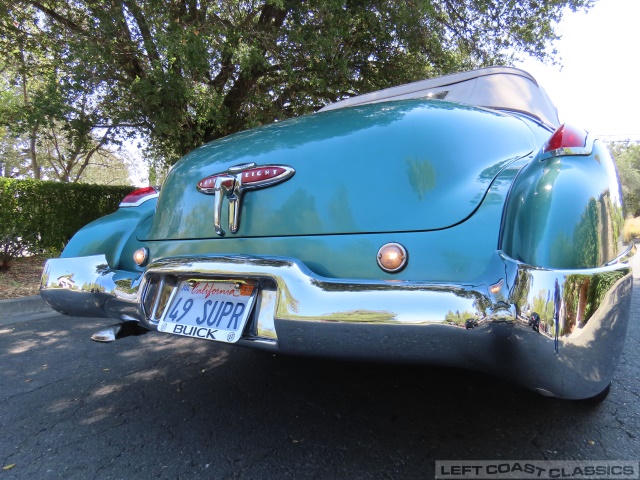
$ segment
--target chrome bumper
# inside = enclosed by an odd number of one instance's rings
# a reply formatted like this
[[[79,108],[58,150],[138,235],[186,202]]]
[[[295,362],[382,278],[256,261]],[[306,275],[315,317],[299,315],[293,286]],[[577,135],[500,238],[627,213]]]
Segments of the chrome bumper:
[[[241,256],[175,257],[154,262],[141,274],[109,269],[104,256],[51,259],[45,266],[41,288],[41,295],[55,310],[77,316],[102,316],[137,322],[146,329],[154,330],[172,290],[184,278],[193,276],[229,279],[251,279],[259,283],[258,299],[243,337],[238,343],[280,352],[350,358],[437,364],[479,370],[501,376],[547,395],[573,399],[592,397],[610,384],[621,353],[627,329],[632,282],[631,268],[624,262],[634,252],[630,251],[615,264],[595,269],[552,271],[530,267],[497,253],[482,282],[470,284],[449,284],[424,282],[341,280],[317,276],[302,264],[291,258]],[[534,311],[540,314],[540,324],[528,320]]]

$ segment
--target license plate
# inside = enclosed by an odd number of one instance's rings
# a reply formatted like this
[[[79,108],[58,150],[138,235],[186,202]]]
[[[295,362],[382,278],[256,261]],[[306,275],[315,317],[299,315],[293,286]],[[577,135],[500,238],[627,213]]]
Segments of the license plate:
[[[229,343],[236,343],[241,336],[250,314],[258,287],[253,282],[245,281],[227,281],[187,280],[179,284],[170,304],[158,326],[158,330],[162,332]]]

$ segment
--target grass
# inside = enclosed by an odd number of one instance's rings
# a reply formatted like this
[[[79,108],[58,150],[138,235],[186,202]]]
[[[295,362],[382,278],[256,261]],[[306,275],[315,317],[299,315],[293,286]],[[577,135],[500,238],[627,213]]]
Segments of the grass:
[[[625,241],[629,241],[635,238],[640,238],[640,217],[626,219],[623,230],[623,234]]]

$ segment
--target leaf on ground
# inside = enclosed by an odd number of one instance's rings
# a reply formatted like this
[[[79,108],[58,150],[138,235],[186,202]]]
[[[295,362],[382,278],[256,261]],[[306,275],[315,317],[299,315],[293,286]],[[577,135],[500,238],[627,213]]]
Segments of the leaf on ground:
[[[4,465],[3,470],[9,470],[15,467],[17,465],[15,464],[10,464],[5,466]]]

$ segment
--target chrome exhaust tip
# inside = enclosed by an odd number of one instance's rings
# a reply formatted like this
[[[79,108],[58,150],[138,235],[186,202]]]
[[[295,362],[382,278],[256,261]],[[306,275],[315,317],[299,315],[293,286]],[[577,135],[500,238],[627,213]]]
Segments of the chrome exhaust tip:
[[[100,330],[91,336],[91,340],[104,343],[108,343],[130,336],[138,336],[149,332],[149,330],[139,326],[137,322],[125,322],[123,323],[115,324]]]

